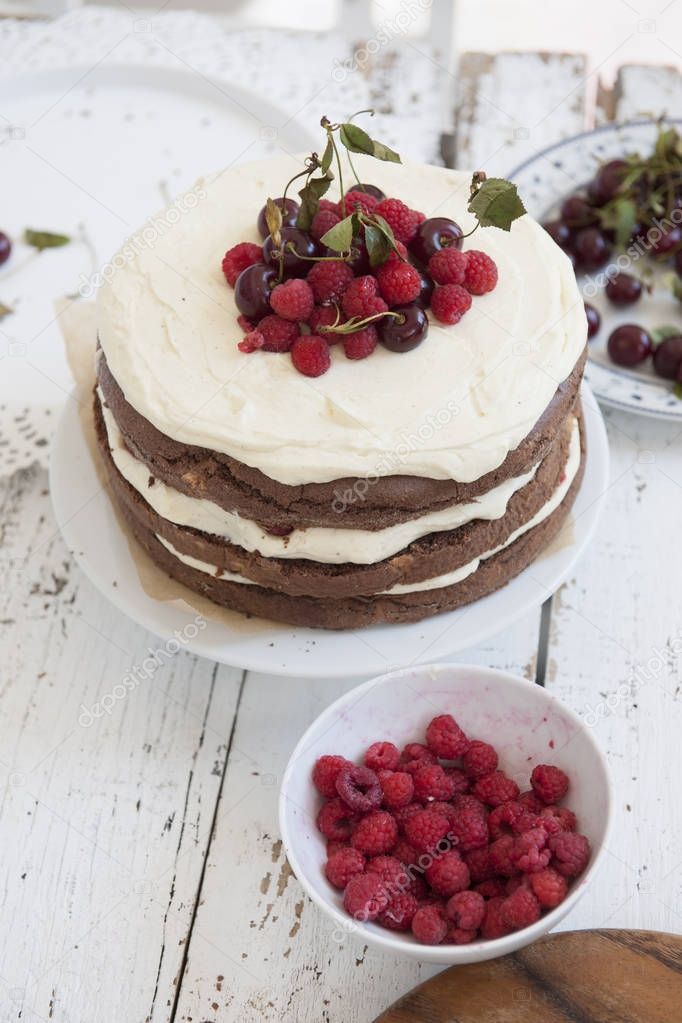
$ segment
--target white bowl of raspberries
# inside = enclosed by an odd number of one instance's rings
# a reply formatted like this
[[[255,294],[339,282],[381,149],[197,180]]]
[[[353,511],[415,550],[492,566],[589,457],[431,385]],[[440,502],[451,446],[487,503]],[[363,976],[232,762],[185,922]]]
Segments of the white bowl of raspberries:
[[[434,665],[391,672],[346,693],[314,721],[293,751],[282,781],[279,810],[281,831],[291,868],[311,899],[332,918],[339,944],[352,936],[385,950],[436,963],[466,963],[498,957],[526,945],[556,926],[583,894],[603,855],[612,817],[612,790],[606,761],[587,725],[540,686],[502,671],[466,665]]]

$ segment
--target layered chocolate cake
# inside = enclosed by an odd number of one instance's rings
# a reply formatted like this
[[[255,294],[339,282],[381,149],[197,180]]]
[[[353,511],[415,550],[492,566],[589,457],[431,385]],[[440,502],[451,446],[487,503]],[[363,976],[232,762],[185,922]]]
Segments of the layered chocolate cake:
[[[469,207],[471,174],[353,157],[368,195],[364,233],[371,238],[371,218],[388,227],[391,273],[361,263],[366,251],[338,261],[351,266],[357,301],[313,287],[316,312],[303,311],[308,296],[307,269],[276,275],[267,286],[284,288],[261,329],[262,316],[244,316],[237,271],[259,266],[257,216],[267,196],[281,196],[284,185],[301,167],[294,158],[280,157],[228,170],[201,182],[201,200],[177,217],[150,247],[132,246],[98,296],[99,343],[94,421],[113,496],[136,538],[160,567],[192,590],[236,611],[298,625],[342,629],[382,622],[410,622],[461,606],[501,587],[526,567],[558,533],[575,497],[583,472],[584,436],[579,400],[586,335],[585,313],[569,259],[528,215],[517,218],[509,231],[486,227],[452,246],[472,261],[446,260],[432,272],[411,241],[434,217],[456,222],[466,234],[476,225]],[[320,244],[320,231],[349,215],[335,181],[318,220],[306,229],[314,257],[335,260],[328,233]],[[415,344],[393,343],[381,324],[425,323]],[[399,198],[414,220],[381,195]],[[414,265],[418,267],[420,296],[412,292]],[[222,257],[236,245],[236,268]],[[439,297],[423,298],[434,283]],[[280,238],[274,254],[288,251]]]

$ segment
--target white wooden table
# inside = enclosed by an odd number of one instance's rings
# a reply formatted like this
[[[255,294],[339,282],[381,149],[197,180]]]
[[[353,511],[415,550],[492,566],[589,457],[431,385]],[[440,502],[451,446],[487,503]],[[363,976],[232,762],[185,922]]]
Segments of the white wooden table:
[[[338,945],[328,923],[305,897],[283,856],[276,815],[278,784],[291,748],[312,718],[353,683],[286,680],[233,670],[180,653],[100,718],[91,721],[84,712],[145,658],[158,641],[117,613],[80,575],[56,531],[43,469],[19,471],[0,485],[0,619],[2,647],[0,674],[0,893],[0,1020],[117,1023],[251,1021],[368,1021],[434,969],[379,954],[350,938]],[[617,822],[605,869],[565,925],[571,928],[611,926],[682,930],[680,777],[682,712],[679,515],[682,481],[679,431],[665,424],[607,412],[612,462],[606,514],[591,549],[554,600],[546,685],[590,721],[609,757],[617,787]],[[526,154],[605,115],[660,109],[680,114],[680,81],[672,72],[636,69],[622,71],[616,92],[596,112],[587,108],[590,77],[578,56],[468,55],[461,61],[457,122],[450,145],[458,164],[505,171]],[[459,658],[534,676],[540,611]],[[384,93],[390,85],[386,62],[376,71]]]

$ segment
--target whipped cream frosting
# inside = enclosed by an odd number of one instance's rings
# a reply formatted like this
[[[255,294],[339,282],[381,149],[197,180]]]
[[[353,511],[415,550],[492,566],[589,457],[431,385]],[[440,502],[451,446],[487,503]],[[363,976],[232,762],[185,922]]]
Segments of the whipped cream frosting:
[[[427,340],[411,352],[399,355],[381,347],[362,363],[346,359],[340,345],[333,346],[331,370],[315,380],[298,374],[287,355],[240,353],[235,345],[242,335],[233,294],[220,271],[223,252],[238,241],[259,241],[254,221],[266,197],[280,195],[287,180],[302,166],[300,160],[286,155],[222,171],[198,183],[196,202],[176,204],[154,222],[174,221],[162,229],[134,236],[111,261],[115,269],[98,292],[98,335],[111,370],[132,407],[174,440],[225,453],[287,485],[344,478],[401,474],[469,482],[496,468],[532,429],[559,385],[570,373],[586,342],[586,320],[570,261],[528,214],[506,231],[480,228],[464,247],[484,249],[497,263],[500,281],[492,293],[474,299],[471,309],[456,326],[443,326],[431,319]],[[470,174],[416,164],[395,165],[357,156],[358,174],[428,215],[450,216],[468,232],[475,222],[467,210]]]
[[[400,594],[441,588],[453,585],[463,580],[475,572],[482,562],[493,556],[512,544],[515,540],[538,525],[557,509],[565,497],[579,469],[581,457],[579,429],[576,421],[574,425],[563,479],[550,498],[530,520],[511,534],[504,543],[453,571],[414,584],[398,584],[385,591],[380,591],[382,595]],[[156,535],[156,539],[172,554],[183,563],[199,571],[223,580],[244,584],[253,585],[253,581],[241,575],[218,569],[205,562],[180,552],[163,537]]]
[[[455,529],[475,519],[495,520],[502,517],[513,494],[533,479],[538,467],[521,476],[508,479],[474,501],[456,505],[377,531],[323,527],[314,527],[294,531],[285,537],[278,537],[266,532],[255,522],[228,511],[206,499],[189,497],[155,478],[151,483],[149,468],[129,451],[111,410],[103,402],[103,394],[98,390],[108,442],[114,463],[121,474],[161,517],[180,526],[191,527],[222,538],[250,552],[255,551],[266,557],[299,558],[334,564],[373,564],[399,552],[415,540],[431,533]]]

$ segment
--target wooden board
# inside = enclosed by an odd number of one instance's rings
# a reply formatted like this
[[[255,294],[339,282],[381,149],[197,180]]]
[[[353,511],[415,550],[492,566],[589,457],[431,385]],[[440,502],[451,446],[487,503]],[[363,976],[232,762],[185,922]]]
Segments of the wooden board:
[[[604,930],[572,932],[551,936],[512,955],[482,963],[450,968],[416,988],[376,1019],[375,1023],[545,1023],[670,1023],[679,1018],[682,995],[682,938],[651,931]]]

